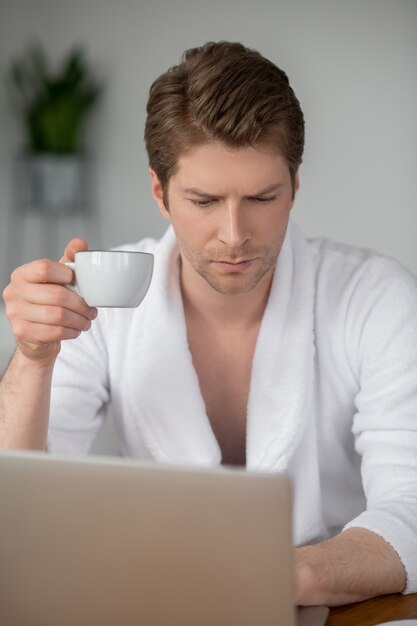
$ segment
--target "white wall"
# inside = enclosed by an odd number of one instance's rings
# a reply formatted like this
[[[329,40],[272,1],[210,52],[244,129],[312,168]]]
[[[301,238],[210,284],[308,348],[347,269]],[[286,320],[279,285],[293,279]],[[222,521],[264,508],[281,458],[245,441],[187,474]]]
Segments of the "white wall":
[[[307,127],[307,143],[302,173],[302,185],[294,215],[307,234],[331,236],[336,239],[377,249],[399,259],[417,274],[417,126],[417,2],[413,0],[237,0],[151,0],[0,0],[0,68],[2,75],[10,59],[33,37],[41,38],[51,54],[61,56],[75,41],[85,43],[90,57],[106,83],[106,95],[93,125],[92,137],[96,162],[97,205],[100,218],[89,236],[92,246],[108,247],[148,235],[159,236],[166,227],[151,199],[143,140],[144,112],[150,81],[178,60],[183,49],[213,39],[239,40],[258,49],[287,71],[305,112]],[[19,241],[10,251],[10,211],[15,211],[11,182],[12,162],[19,143],[18,127],[8,107],[3,82],[0,88],[0,282],[4,284],[12,264],[38,256],[59,256],[63,238],[73,234],[83,234],[83,224],[66,223],[63,235],[52,229],[42,243],[38,224],[35,220],[20,231]]]

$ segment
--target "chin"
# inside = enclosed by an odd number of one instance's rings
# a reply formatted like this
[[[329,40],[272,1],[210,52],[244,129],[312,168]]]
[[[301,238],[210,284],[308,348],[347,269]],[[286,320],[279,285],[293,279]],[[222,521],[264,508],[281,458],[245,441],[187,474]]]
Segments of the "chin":
[[[203,276],[209,285],[217,292],[223,295],[230,296],[235,296],[248,293],[256,287],[262,277],[257,279],[252,278],[251,280],[246,277],[246,280],[242,280],[241,277],[221,279],[211,277]]]

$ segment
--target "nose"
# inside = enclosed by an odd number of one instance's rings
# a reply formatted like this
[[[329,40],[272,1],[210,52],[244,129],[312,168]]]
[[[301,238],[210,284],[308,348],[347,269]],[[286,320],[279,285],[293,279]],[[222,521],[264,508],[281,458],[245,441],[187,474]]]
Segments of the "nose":
[[[247,231],[247,227],[245,223],[245,217],[238,202],[225,206],[218,232],[218,238],[220,242],[231,247],[236,248],[242,246],[244,242],[248,240],[249,236]]]

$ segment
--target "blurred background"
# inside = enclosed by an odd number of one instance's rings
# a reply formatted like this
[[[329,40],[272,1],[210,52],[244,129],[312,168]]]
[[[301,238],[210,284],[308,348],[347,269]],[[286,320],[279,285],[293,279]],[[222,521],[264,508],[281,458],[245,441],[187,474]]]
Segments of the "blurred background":
[[[106,248],[152,236],[160,237],[167,225],[152,202],[143,135],[146,102],[150,84],[157,76],[179,60],[184,49],[212,40],[238,40],[264,54],[286,71],[303,108],[306,120],[306,147],[294,217],[308,236],[327,236],[337,240],[374,249],[396,258],[417,275],[417,2],[413,0],[305,0],[151,0],[0,0],[0,286],[4,288],[14,267],[37,257],[59,258],[68,239],[78,234],[87,238],[92,248]],[[81,171],[88,184],[75,205],[68,208],[56,201],[45,209],[33,195],[34,171],[22,168],[22,154],[26,140],[22,120],[17,116],[18,104],[10,98],[10,68],[33,42],[41,42],[51,68],[56,68],[76,45],[83,49],[86,63],[100,92],[86,119]],[[11,337],[0,306],[0,352],[9,350]]]

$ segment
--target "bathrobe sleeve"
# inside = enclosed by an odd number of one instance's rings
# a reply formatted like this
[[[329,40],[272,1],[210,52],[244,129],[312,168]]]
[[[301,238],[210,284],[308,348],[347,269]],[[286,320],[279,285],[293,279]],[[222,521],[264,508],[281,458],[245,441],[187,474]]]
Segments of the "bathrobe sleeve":
[[[76,454],[89,452],[91,445],[103,422],[110,397],[108,375],[108,358],[101,313],[99,309],[98,318],[93,322],[90,330],[81,334],[77,339],[63,341],[54,369],[51,398],[50,419],[48,435],[48,451],[62,453]]]
[[[63,341],[55,366],[52,382],[50,417],[48,436],[48,451],[75,454],[87,454],[107,415],[107,408],[111,401],[111,392],[110,360],[111,345],[120,356],[113,365],[119,372],[123,355],[123,348],[128,330],[130,312],[137,309],[112,309],[100,308],[96,319],[92,323],[91,328],[74,340]],[[148,238],[135,243],[130,243],[119,246],[114,250],[134,250],[153,253],[157,244],[156,240]]]
[[[357,412],[352,423],[356,449],[362,458],[361,468],[363,484],[367,500],[367,509],[344,527],[363,527],[380,535],[392,546],[401,559],[407,574],[406,593],[417,592],[417,279],[398,263],[384,258],[374,258],[364,270],[350,301],[346,325],[346,345],[352,369],[358,378],[359,390],[355,401]]]

